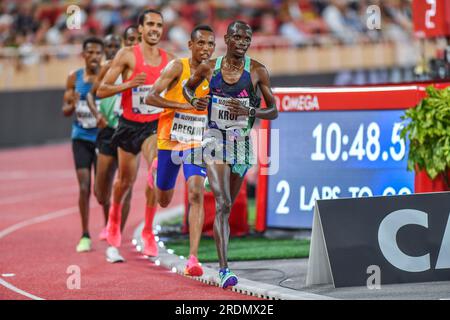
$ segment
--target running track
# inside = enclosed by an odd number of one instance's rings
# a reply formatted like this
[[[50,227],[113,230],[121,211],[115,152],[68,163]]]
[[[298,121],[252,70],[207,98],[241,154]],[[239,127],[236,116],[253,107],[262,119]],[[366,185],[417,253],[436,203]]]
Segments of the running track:
[[[23,299],[165,299],[173,300],[182,299],[256,299],[252,297],[242,295],[205,284],[173,273],[143,258],[134,249],[131,243],[132,232],[143,219],[144,197],[144,188],[146,173],[142,160],[140,173],[135,187],[129,220],[123,235],[123,243],[121,251],[127,262],[123,264],[110,264],[105,261],[104,254],[107,243],[96,240],[103,223],[102,211],[91,193],[90,231],[93,242],[93,252],[80,254],[75,252],[75,247],[81,235],[81,228],[77,205],[78,192],[72,157],[70,144],[61,144],[34,148],[28,148],[0,151],[0,300]],[[81,289],[67,289],[68,266],[79,266],[81,273]],[[179,194],[173,203],[179,204],[183,201]],[[11,278],[7,274],[15,274]]]

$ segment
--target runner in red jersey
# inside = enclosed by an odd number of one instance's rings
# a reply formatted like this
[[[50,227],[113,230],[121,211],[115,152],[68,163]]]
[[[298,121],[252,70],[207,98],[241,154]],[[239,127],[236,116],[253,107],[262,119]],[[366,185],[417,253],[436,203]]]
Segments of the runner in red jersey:
[[[113,202],[110,209],[107,229],[108,233],[107,240],[111,246],[119,247],[121,243],[120,221],[123,201],[135,182],[139,165],[139,154],[141,150],[150,168],[156,155],[157,140],[156,136],[159,114],[164,110],[145,104],[145,98],[151,86],[157,79],[164,68],[174,56],[166,52],[158,47],[163,30],[163,19],[160,12],[149,8],[139,15],[139,31],[142,36],[140,43],[135,46],[122,48],[115,57],[109,70],[97,91],[97,97],[103,98],[122,92],[122,102],[123,114],[119,121],[119,125],[113,137],[113,142],[118,148],[118,175],[113,188]],[[142,234],[144,245],[144,254],[150,256],[157,256],[158,250],[152,229],[153,219],[156,210],[156,200],[154,189],[147,185],[146,196],[145,225]],[[116,85],[116,80],[122,74],[123,83]]]

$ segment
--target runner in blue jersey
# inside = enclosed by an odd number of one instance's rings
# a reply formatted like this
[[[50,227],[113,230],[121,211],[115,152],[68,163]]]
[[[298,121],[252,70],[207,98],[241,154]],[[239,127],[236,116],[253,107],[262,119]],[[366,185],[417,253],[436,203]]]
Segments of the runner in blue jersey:
[[[89,204],[91,185],[91,167],[95,167],[96,155],[97,121],[88,106],[86,98],[88,93],[91,89],[92,84],[98,74],[104,47],[102,40],[94,37],[89,37],[83,43],[83,50],[82,54],[86,66],[73,72],[68,76],[64,96],[63,112],[65,116],[70,116],[75,113],[75,119],[72,125],[72,147],[77,176],[79,187],[79,199],[78,203],[81,217],[82,229],[82,236],[79,243],[76,248],[77,252],[91,251],[91,243],[88,226],[89,216]]]
[[[216,215],[214,225],[214,236],[218,252],[220,268],[219,272],[220,284],[222,288],[236,285],[238,281],[237,276],[228,269],[227,251],[230,231],[228,220],[232,206],[238,194],[247,171],[255,162],[251,148],[250,132],[256,118],[272,120],[278,116],[274,97],[271,90],[269,74],[265,66],[258,62],[246,56],[252,37],[252,28],[243,21],[234,21],[228,27],[225,42],[227,46],[226,55],[210,61],[206,61],[201,64],[185,85],[183,92],[186,98],[196,109],[201,110],[208,108],[208,128],[203,138],[203,154],[206,163],[208,179],[215,198],[216,206]],[[201,84],[204,79],[210,80],[210,98],[196,98],[194,93],[196,88]],[[258,87],[266,103],[267,108],[260,108],[260,99],[256,93]]]

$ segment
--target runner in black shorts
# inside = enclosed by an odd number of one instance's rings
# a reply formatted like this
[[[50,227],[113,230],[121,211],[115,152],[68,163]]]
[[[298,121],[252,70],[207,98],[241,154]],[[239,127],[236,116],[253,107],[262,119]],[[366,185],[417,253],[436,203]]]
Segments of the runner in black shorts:
[[[88,38],[83,43],[83,56],[85,60],[85,67],[77,70],[73,72],[68,76],[64,98],[63,112],[65,116],[70,116],[75,112],[76,118],[72,126],[72,146],[79,188],[79,204],[82,226],[82,237],[76,249],[78,253],[91,250],[91,242],[88,228],[89,214],[89,204],[91,184],[91,169],[96,160],[95,144],[97,133],[97,122],[90,110],[87,103],[86,97],[98,73],[103,52],[103,42],[97,38]]]
[[[108,243],[115,247],[119,247],[121,243],[121,232],[119,226],[122,214],[124,198],[132,188],[137,176],[139,165],[139,155],[141,151],[150,169],[156,156],[156,134],[159,115],[162,109],[145,104],[145,98],[150,88],[159,76],[162,70],[174,56],[159,48],[159,44],[163,29],[163,18],[160,12],[148,8],[139,17],[139,31],[141,35],[140,43],[130,48],[126,47],[119,51],[113,61],[111,66],[97,92],[98,96],[102,98],[112,96],[118,93],[122,93],[122,103],[123,114],[119,121],[119,125],[113,137],[113,142],[118,148],[118,175],[113,188],[113,202],[109,213],[108,224]],[[146,185],[146,198],[145,221],[142,237],[144,244],[144,254],[151,256],[157,255],[158,249],[153,233],[152,223],[157,207],[154,188]],[[116,85],[116,81],[121,74],[124,82]]]
[[[97,120],[97,124],[100,129],[97,138],[97,150],[98,154],[97,171],[95,182],[95,192],[98,202],[109,210],[105,212],[105,226],[102,230],[99,236],[100,240],[107,240],[107,230],[106,226],[108,218],[113,181],[117,166],[117,146],[113,145],[112,138],[116,130],[121,112],[121,94],[116,95],[102,99],[98,111],[97,110],[94,103],[94,97],[98,88],[106,73],[111,66],[112,60],[121,47],[122,38],[115,35],[108,35],[105,39],[105,52],[106,60],[88,96],[89,105]],[[138,39],[138,32],[136,26],[128,26],[124,32],[124,40],[125,44],[132,45],[136,44]],[[112,263],[125,261],[117,248],[111,246],[106,249],[106,260]],[[121,231],[124,228],[130,209],[132,190],[130,190],[124,201],[121,223]],[[120,76],[116,83],[121,84],[122,80]]]

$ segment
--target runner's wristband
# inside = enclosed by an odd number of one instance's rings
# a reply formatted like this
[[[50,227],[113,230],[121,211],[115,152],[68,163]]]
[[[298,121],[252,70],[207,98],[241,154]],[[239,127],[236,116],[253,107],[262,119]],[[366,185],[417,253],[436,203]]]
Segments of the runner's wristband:
[[[194,103],[195,103],[196,100],[200,100],[196,97],[193,97],[190,101],[189,103],[193,106],[195,107]]]

